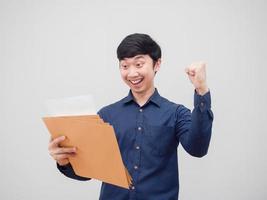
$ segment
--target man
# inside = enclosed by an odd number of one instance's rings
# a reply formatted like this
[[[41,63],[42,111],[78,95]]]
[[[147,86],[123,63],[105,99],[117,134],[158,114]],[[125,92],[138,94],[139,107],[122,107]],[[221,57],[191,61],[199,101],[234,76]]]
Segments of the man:
[[[100,200],[173,200],[178,199],[179,188],[177,148],[180,142],[185,149],[191,156],[201,157],[207,154],[209,144],[211,135],[213,116],[211,109],[211,104],[210,93],[206,81],[205,63],[195,63],[186,68],[186,72],[195,88],[193,113],[182,105],[171,102],[165,98],[161,97],[154,85],[154,80],[155,74],[159,71],[161,62],[161,50],[159,46],[149,35],[143,34],[132,34],[123,39],[117,49],[117,56],[119,60],[119,67],[122,79],[129,86],[130,90],[128,96],[115,103],[102,108],[98,113],[104,120],[112,125],[115,130],[123,161],[130,173],[133,179],[133,184],[129,190],[106,183],[102,184],[100,195]],[[60,147],[59,143],[65,139],[63,135],[50,141],[49,148],[50,154],[57,162],[57,167],[62,173],[68,177],[79,180],[90,180],[87,178],[77,176],[74,172],[68,158],[75,155],[75,147],[71,148]]]

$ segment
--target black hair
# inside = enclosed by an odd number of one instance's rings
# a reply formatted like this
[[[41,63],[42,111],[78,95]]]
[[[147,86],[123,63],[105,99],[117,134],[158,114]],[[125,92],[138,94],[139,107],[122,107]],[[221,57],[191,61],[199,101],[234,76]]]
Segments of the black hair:
[[[117,57],[119,61],[125,58],[130,58],[140,54],[147,54],[152,58],[154,63],[160,58],[161,58],[161,49],[160,47],[149,35],[145,34],[138,33],[134,33],[129,35],[125,37],[119,45],[117,49]]]

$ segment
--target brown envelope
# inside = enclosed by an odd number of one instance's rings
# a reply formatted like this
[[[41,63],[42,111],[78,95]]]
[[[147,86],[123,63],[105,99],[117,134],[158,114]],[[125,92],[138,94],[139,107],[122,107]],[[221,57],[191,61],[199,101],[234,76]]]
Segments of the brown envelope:
[[[70,162],[76,174],[80,176],[97,179],[101,181],[129,189],[129,187],[132,183],[132,179],[128,171],[125,167],[123,163],[113,127],[105,122],[97,115],[86,115],[82,116],[75,116],[53,117],[44,117],[43,120],[53,139],[64,134],[67,138],[59,145],[67,147],[73,146],[77,148],[77,153],[75,157],[70,158]]]

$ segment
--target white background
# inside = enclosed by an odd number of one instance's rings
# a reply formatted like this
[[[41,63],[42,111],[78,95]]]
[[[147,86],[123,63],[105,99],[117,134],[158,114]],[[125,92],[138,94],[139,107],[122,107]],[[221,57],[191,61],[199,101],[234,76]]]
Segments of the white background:
[[[87,182],[80,182],[66,178],[57,171],[55,163],[50,157],[47,150],[49,134],[41,120],[44,112],[44,103],[46,99],[88,94],[93,94],[96,100],[97,109],[120,99],[127,95],[128,89],[121,80],[116,55],[116,47],[126,35],[137,32],[150,34],[160,45],[163,53],[161,70],[156,77],[156,85],[161,95],[173,101],[183,104],[191,109],[193,105],[193,88],[184,71],[185,67],[195,61],[203,60],[207,62],[207,77],[212,96],[212,108],[215,115],[212,138],[208,155],[200,159],[191,157],[179,146],[180,200],[252,200],[266,200],[267,196],[266,115],[267,90],[264,81],[266,77],[267,31],[266,1],[228,1],[211,0],[201,1],[164,1],[154,0],[140,1],[98,1],[72,0],[51,1],[0,0],[0,152],[0,199],[11,200],[84,199],[97,200],[99,195],[100,182],[95,180]]]

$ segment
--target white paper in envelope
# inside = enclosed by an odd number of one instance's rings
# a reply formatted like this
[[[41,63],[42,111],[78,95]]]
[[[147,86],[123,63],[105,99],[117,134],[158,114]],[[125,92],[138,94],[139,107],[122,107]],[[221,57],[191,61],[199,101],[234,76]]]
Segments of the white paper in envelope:
[[[46,110],[46,116],[65,116],[86,115],[94,115],[96,114],[96,110],[94,101],[93,96],[89,94],[90,95],[85,95],[69,97],[53,99],[50,99],[46,100],[45,104]]]

